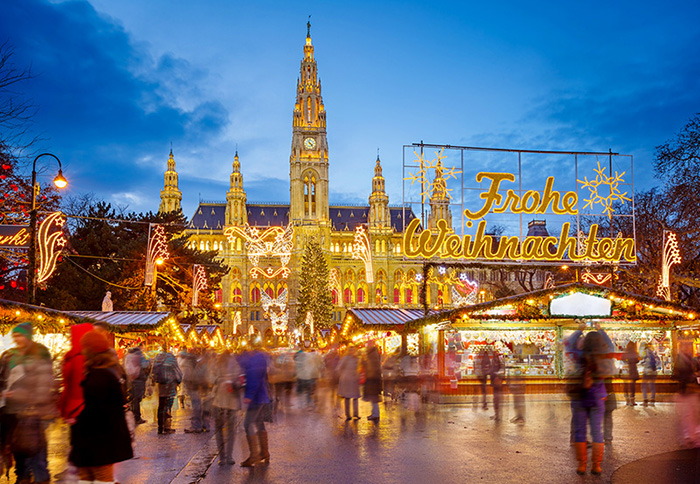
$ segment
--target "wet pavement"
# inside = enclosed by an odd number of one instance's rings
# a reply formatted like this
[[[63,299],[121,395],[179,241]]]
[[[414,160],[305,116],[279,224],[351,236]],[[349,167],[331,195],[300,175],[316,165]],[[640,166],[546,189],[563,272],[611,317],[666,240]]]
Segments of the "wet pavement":
[[[614,413],[614,442],[607,447],[601,476],[576,476],[574,450],[569,443],[570,412],[567,401],[560,396],[534,395],[527,397],[525,424],[509,423],[514,414],[512,404],[507,400],[500,423],[493,420],[493,409],[483,410],[477,405],[426,405],[418,416],[398,405],[381,405],[382,417],[378,424],[364,419],[347,423],[339,415],[340,407],[331,406],[329,398],[322,398],[327,404],[314,411],[293,407],[268,426],[271,458],[270,466],[245,469],[238,466],[218,466],[213,433],[187,434],[183,432],[188,423],[187,410],[174,410],[175,435],[158,435],[156,431],[154,398],[144,401],[144,416],[149,422],[137,428],[136,458],[117,465],[116,476],[122,484],[238,483],[243,482],[288,483],[493,483],[516,482],[528,483],[613,482],[617,484],[644,482],[638,478],[652,475],[642,469],[657,466],[669,469],[669,458],[663,459],[657,455],[680,449],[676,436],[674,403],[657,403],[655,407],[619,407]],[[67,431],[65,425],[55,424],[50,429],[50,465],[52,474],[64,469],[67,450]],[[246,458],[247,446],[240,427],[233,455],[238,464]],[[689,465],[690,455],[679,452],[672,455]],[[360,415],[369,415],[369,405],[361,402]],[[662,478],[652,482],[676,482]],[[0,484],[9,482],[3,477]]]

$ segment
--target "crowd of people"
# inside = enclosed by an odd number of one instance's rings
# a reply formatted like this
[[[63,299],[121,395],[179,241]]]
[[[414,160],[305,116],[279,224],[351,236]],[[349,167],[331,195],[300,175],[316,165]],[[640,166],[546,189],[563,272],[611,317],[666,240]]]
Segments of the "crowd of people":
[[[4,470],[13,467],[19,484],[49,483],[46,430],[50,422],[60,417],[70,428],[69,468],[64,473],[73,475],[80,484],[114,483],[114,464],[133,458],[135,427],[146,422],[141,401],[152,393],[157,397],[157,433],[165,438],[176,432],[172,420],[174,402],[188,409],[189,420],[184,433],[214,432],[220,466],[233,466],[236,429],[241,425],[247,441],[247,457],[240,465],[247,468],[271,463],[267,425],[293,405],[302,410],[318,408],[326,397],[347,423],[359,419],[359,402],[361,398],[372,406],[368,420],[375,423],[381,418],[380,403],[402,402],[405,408],[419,413],[423,401],[436,391],[430,361],[400,350],[383,355],[372,340],[363,345],[328,348],[322,353],[306,341],[301,348],[264,351],[254,338],[242,353],[219,352],[201,348],[182,348],[175,356],[165,344],[150,360],[140,343],[129,349],[120,362],[107,325],[86,323],[71,326],[71,346],[56,372],[48,349],[33,340],[32,323],[21,323],[11,330],[15,346],[0,356],[0,441]],[[587,471],[589,446],[591,450],[591,473],[600,474],[606,443],[613,442],[613,411],[617,406],[613,384],[615,349],[609,337],[597,324],[593,329],[583,323],[566,341],[566,356],[572,362],[566,390],[571,400],[571,440],[574,447],[579,475]],[[700,362],[693,354],[692,341],[680,341],[673,374],[679,385],[677,399],[683,443],[689,447],[700,447]],[[644,405],[655,406],[658,359],[651,344],[647,344],[641,358],[632,342],[621,357],[630,367],[624,390],[628,406],[635,405],[636,365],[641,364]],[[505,371],[503,360],[493,349],[485,348],[474,360],[480,391],[480,406],[487,409],[487,386],[491,382],[495,421],[499,421]],[[516,409],[514,423],[524,423],[524,383],[510,377],[507,383]],[[317,390],[320,383],[327,389],[321,396]]]

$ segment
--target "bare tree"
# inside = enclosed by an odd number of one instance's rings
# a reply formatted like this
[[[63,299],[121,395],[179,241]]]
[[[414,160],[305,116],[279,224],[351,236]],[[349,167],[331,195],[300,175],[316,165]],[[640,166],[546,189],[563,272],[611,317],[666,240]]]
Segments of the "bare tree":
[[[3,151],[14,157],[18,156],[22,151],[30,146],[36,141],[36,137],[28,138],[27,134],[32,118],[36,113],[37,107],[21,94],[21,85],[33,78],[30,67],[19,67],[13,62],[14,48],[6,42],[0,45],[0,147]]]

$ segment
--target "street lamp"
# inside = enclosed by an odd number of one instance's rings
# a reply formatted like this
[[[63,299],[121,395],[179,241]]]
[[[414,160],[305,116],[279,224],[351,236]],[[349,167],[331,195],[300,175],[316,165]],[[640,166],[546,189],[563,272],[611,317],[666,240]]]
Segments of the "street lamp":
[[[68,184],[62,173],[62,168],[61,161],[54,155],[50,153],[42,153],[37,156],[33,162],[31,186],[32,184],[32,205],[30,213],[30,236],[28,254],[27,285],[28,300],[29,304],[35,304],[36,286],[36,236],[37,224],[36,199],[39,193],[39,186],[36,180],[37,173],[36,168],[37,160],[42,157],[47,156],[54,158],[57,162],[59,166],[58,174],[53,181],[54,185],[58,188],[65,188]]]

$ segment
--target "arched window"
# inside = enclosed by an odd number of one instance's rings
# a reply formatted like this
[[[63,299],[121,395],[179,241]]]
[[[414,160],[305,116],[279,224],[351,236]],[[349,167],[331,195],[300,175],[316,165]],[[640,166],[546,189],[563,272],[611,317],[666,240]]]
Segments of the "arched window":
[[[316,211],[316,175],[312,172],[310,172],[305,175],[303,180],[304,186],[304,211],[307,216],[311,216],[315,215]]]
[[[250,292],[250,302],[254,304],[258,304],[260,301],[261,297],[261,293],[259,283],[254,283],[251,285]]]
[[[265,282],[263,286],[263,291],[271,298],[275,298],[275,290],[274,283],[270,282]]]
[[[287,284],[284,282],[280,282],[277,286],[277,296],[279,297],[286,288],[287,290]]]
[[[352,269],[348,269],[346,272],[345,277],[346,281],[354,282],[355,280],[355,274],[353,270]]]
[[[347,284],[344,290],[344,300],[345,304],[353,304],[354,300],[353,287],[351,284]]]
[[[394,296],[393,298],[394,304],[399,305],[400,303],[400,288],[398,284],[397,283],[394,287]]]
[[[240,283],[236,282],[234,282],[232,288],[232,296],[231,300],[233,304],[242,304],[242,291]]]
[[[203,240],[200,240],[199,246],[199,250],[202,251],[206,250],[205,249],[205,244]]]
[[[337,289],[333,289],[332,292],[332,299],[333,305],[339,305],[339,297]]]
[[[366,299],[366,292],[367,294],[366,288],[361,285],[360,285],[357,290],[357,302],[363,304],[367,302]]]
[[[405,290],[405,303],[408,304],[413,304],[413,291],[412,287],[406,287]]]
[[[384,298],[386,295],[386,286],[384,283],[380,282],[376,284],[375,297],[375,304],[381,304],[384,302]]]

